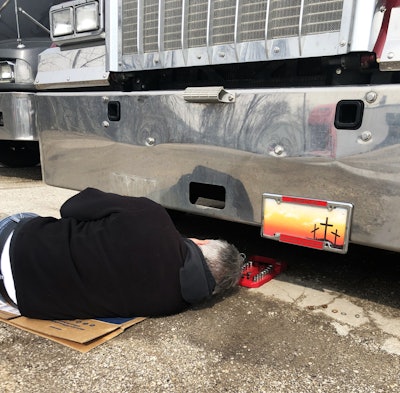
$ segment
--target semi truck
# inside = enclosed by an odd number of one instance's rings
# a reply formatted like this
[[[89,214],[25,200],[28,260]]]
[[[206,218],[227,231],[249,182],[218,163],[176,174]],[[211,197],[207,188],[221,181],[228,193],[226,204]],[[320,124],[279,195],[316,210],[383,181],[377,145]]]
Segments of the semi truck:
[[[72,0],[53,6],[49,11],[52,47],[40,53],[35,83],[37,90],[37,117],[44,181],[51,185],[79,190],[90,186],[125,195],[149,197],[168,208],[258,226],[264,238],[344,254],[352,243],[389,250],[400,251],[400,163],[400,0]]]
[[[34,79],[37,71],[38,57],[39,53],[51,45],[48,20],[49,8],[56,1],[42,0],[31,1],[27,0],[2,0],[0,4],[0,164],[7,166],[30,166],[37,165],[40,161],[38,138],[36,126],[35,93]]]

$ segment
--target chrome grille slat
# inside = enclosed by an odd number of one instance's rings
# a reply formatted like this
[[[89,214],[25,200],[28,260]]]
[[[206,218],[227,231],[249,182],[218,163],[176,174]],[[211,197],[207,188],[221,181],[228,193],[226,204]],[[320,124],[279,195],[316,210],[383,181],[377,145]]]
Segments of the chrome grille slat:
[[[182,45],[181,44],[182,17],[182,0],[166,0],[164,7],[164,32],[163,36],[164,46],[164,50],[169,50],[180,49]]]
[[[308,0],[305,4],[305,10],[303,34],[315,34],[323,32],[339,30],[342,16],[342,0],[325,1],[323,2],[315,0]]]
[[[204,0],[196,1],[190,0],[188,10],[188,48],[206,46],[207,42],[206,38],[207,36],[207,23],[208,5],[208,1]]]
[[[122,53],[138,53],[137,38],[137,21],[138,7],[137,0],[122,0],[122,8],[123,20],[122,27]]]
[[[270,10],[268,18],[268,31],[267,35],[269,39],[274,38],[293,37],[299,34],[299,23],[301,4],[301,0],[271,0],[270,5]]]
[[[147,53],[156,52],[158,49],[158,0],[144,0],[143,15],[143,40],[144,52]]]
[[[218,45],[232,43],[234,42],[234,29],[235,23],[236,1],[232,0],[214,0],[213,14],[212,43],[214,45]]]
[[[244,42],[258,40],[263,40],[265,37],[265,27],[266,23],[265,19],[267,6],[267,0],[242,0],[242,8],[240,14],[240,24],[239,22],[240,33],[239,42]]]

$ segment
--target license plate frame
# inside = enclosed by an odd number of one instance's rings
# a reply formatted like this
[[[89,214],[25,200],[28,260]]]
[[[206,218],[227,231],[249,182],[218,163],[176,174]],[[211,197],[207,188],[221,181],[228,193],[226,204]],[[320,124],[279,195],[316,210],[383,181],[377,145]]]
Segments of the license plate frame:
[[[278,194],[264,193],[262,196],[262,215],[261,236],[270,239],[285,243],[327,251],[345,254],[348,250],[350,234],[353,204],[349,203],[282,195]]]

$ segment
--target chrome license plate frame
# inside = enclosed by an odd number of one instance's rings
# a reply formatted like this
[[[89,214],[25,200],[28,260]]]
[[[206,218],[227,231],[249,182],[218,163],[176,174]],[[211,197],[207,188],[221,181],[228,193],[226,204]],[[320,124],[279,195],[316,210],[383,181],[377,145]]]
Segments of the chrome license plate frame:
[[[262,215],[261,236],[270,239],[290,244],[327,251],[345,254],[348,250],[350,234],[353,205],[349,203],[282,195],[278,194],[264,193],[262,197]]]

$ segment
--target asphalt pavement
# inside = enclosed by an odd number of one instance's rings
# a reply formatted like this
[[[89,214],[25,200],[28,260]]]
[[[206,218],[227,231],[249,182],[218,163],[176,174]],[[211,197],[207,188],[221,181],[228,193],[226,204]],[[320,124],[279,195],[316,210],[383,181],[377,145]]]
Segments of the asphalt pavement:
[[[92,392],[145,392],[265,392],[269,393],[360,392],[400,392],[400,254],[351,245],[348,254],[344,256],[283,245],[261,239],[256,228],[170,212],[179,230],[187,236],[224,237],[233,242],[245,253],[269,256],[287,262],[287,270],[276,278],[258,289],[237,288],[228,295],[174,316],[148,319],[132,327],[119,336],[84,354],[0,322],[0,392],[8,393],[63,392],[73,393]],[[32,211],[42,215],[58,216],[59,205],[77,191],[54,188],[43,184],[39,168],[19,169],[0,168],[0,217],[20,211]]]

